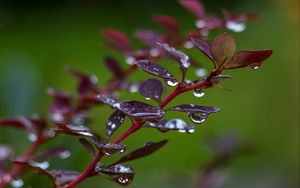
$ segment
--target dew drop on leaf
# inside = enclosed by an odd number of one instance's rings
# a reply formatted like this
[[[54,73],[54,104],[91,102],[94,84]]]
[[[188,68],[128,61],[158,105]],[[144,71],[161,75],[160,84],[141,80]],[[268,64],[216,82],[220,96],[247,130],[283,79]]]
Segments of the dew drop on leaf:
[[[66,151],[60,153],[59,156],[60,159],[65,159],[70,157],[71,155],[70,151],[66,150]]]
[[[10,181],[10,185],[13,187],[18,188],[23,186],[24,185],[24,181],[21,179],[13,179]]]
[[[204,68],[197,68],[195,71],[195,75],[199,77],[203,77],[206,76],[207,72],[208,71]]]
[[[235,32],[241,32],[245,30],[246,28],[246,24],[243,22],[232,21],[228,21],[227,23],[226,21],[226,28]]]
[[[167,82],[166,82],[168,86],[173,87],[177,86],[178,85],[178,81],[174,80],[167,80]]]
[[[125,58],[125,62],[130,65],[133,65],[135,61],[135,58],[130,56],[129,56]]]
[[[193,42],[189,41],[187,41],[183,44],[185,48],[190,49],[194,47],[194,46]]]
[[[205,94],[203,90],[204,89],[195,89],[193,93],[194,96],[199,98],[204,96]]]
[[[190,113],[189,116],[190,120],[195,123],[198,124],[200,124],[204,122],[208,116],[208,114],[204,113]]]
[[[30,140],[28,141],[35,142],[37,139],[37,135],[33,133],[29,133],[27,136],[27,138]]]
[[[201,29],[205,27],[206,25],[205,21],[200,19],[201,20],[197,20],[195,24],[197,28]]]

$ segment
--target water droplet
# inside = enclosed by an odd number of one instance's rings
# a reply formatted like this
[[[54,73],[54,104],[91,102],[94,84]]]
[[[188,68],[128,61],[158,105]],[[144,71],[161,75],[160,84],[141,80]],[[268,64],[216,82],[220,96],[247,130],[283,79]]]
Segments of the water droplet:
[[[186,133],[186,130],[184,129],[179,129],[178,132],[181,133]]]
[[[62,122],[64,119],[63,115],[60,113],[53,113],[51,116],[52,120],[56,122]]]
[[[177,86],[178,85],[178,81],[174,80],[167,80],[167,85],[173,87]]]
[[[199,98],[204,96],[205,94],[203,90],[204,89],[197,89],[199,88],[195,89],[193,93],[194,95],[194,96]]]
[[[195,75],[199,77],[203,77],[206,76],[207,72],[208,71],[204,68],[199,68],[195,70]]]
[[[139,89],[139,88],[137,84],[132,84],[131,86],[130,84],[129,91],[131,93],[136,93]]]
[[[23,186],[24,185],[24,181],[21,179],[12,179],[10,182],[11,186],[14,187],[18,188]]]
[[[189,118],[190,118],[192,122],[199,124],[203,123],[206,119],[208,116],[208,114],[204,113],[191,113],[189,114]]]
[[[251,68],[255,69],[258,69],[260,67],[258,66],[255,66]]]
[[[201,29],[205,27],[206,26],[206,22],[203,20],[197,20],[195,24],[197,28],[200,28]]]
[[[130,65],[134,64],[135,60],[135,58],[130,56],[129,56],[125,58],[125,62]]]
[[[119,176],[117,179],[118,183],[126,185],[124,184],[127,184],[131,183],[131,179],[125,176]]]
[[[209,35],[209,31],[207,30],[202,30],[201,32],[202,36],[208,36]]]
[[[41,162],[36,162],[32,161],[31,164],[32,165],[43,169],[47,169],[49,166],[49,162],[45,161]]]
[[[189,41],[187,41],[184,43],[184,47],[188,49],[190,49],[194,47],[194,46],[193,42]]]
[[[235,32],[241,32],[245,30],[246,28],[246,24],[243,22],[229,21],[225,23],[227,24],[226,25],[227,29],[231,30]]]
[[[150,100],[152,98],[145,97],[146,100]]]
[[[150,50],[150,54],[152,57],[156,57],[159,56],[160,52],[158,49],[154,48]]]
[[[188,129],[187,132],[190,133],[194,133],[195,131],[195,129]]]
[[[35,142],[37,139],[37,135],[33,133],[29,133],[27,137],[28,137],[28,138],[31,142]]]
[[[71,155],[70,151],[63,151],[65,152],[61,152],[59,155],[59,158],[64,159],[69,158]]]

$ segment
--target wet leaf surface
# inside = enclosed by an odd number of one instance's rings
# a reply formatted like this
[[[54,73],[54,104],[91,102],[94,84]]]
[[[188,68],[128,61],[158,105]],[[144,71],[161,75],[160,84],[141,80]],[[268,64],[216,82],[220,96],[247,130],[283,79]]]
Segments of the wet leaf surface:
[[[190,113],[205,113],[209,114],[211,113],[215,113],[219,111],[220,111],[220,109],[215,107],[203,106],[196,105],[192,104],[185,104],[176,106],[170,108],[169,110],[174,111],[178,111]]]
[[[92,144],[88,140],[84,138],[80,138],[79,141],[84,148],[88,151],[91,156],[96,156],[96,152]]]
[[[144,71],[156,76],[160,77],[166,80],[170,80],[175,82],[177,81],[175,77],[167,70],[158,64],[152,62],[148,60],[139,60],[141,61],[137,61],[136,64],[140,69],[144,70]]]
[[[227,63],[224,68],[227,69],[233,69],[245,67],[249,67],[255,69],[260,67],[264,60],[265,60],[271,56],[272,54],[272,50],[258,50],[256,51],[244,50],[236,53],[230,62]]]
[[[101,152],[105,154],[106,155],[112,155],[118,153],[123,153],[126,149],[126,145],[120,144],[106,143],[102,143],[97,145],[97,148],[101,150]]]
[[[122,112],[118,110],[117,110],[115,111],[114,111],[112,115],[109,118],[106,123],[106,137],[109,138],[110,138],[110,137],[120,126],[124,121],[125,119],[125,114]]]
[[[140,86],[139,90],[140,94],[146,98],[157,100],[159,101],[163,92],[163,86],[159,80],[154,78],[150,78],[150,79],[145,80]]]
[[[139,101],[134,101],[130,100],[132,101],[125,101],[120,104],[119,109],[121,111],[132,118],[142,119],[152,121],[150,120],[155,120],[155,121],[163,118],[165,113],[162,109],[150,105]]]
[[[198,39],[194,38],[191,39],[191,40],[200,51],[210,59],[213,61],[213,58],[211,53],[210,44],[203,40]]]
[[[180,119],[175,118],[177,119],[167,120],[163,120],[157,123],[154,123],[148,122],[143,125],[145,127],[150,127],[155,128],[162,132],[166,132],[172,130],[176,130],[182,133],[191,133],[195,132],[195,126],[190,125],[186,124],[187,123]]]
[[[147,143],[142,147],[135,150],[125,155],[120,159],[114,163],[113,162],[113,166],[115,164],[122,163],[138,159],[149,155],[155,152],[164,146],[168,141],[169,140],[163,140],[159,142],[151,142]]]
[[[190,56],[188,56],[182,52],[177,50],[174,48],[169,46],[168,44],[164,43],[157,43],[158,45],[173,57],[179,64],[182,71],[182,79],[184,80],[186,73],[187,70],[191,64],[189,57]]]

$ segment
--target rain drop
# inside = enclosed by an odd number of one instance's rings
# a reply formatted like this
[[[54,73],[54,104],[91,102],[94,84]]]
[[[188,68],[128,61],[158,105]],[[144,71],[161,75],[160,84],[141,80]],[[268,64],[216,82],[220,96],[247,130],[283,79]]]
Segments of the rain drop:
[[[11,186],[17,188],[22,187],[24,185],[24,181],[21,179],[12,179],[10,182]]]
[[[168,86],[174,87],[178,85],[178,81],[174,80],[168,80],[167,83]]]
[[[206,76],[207,72],[208,71],[204,68],[199,68],[195,70],[195,75],[199,77],[203,77]]]
[[[195,129],[188,129],[187,132],[190,133],[194,133],[195,131]]]
[[[131,179],[127,178],[129,177],[119,176],[117,179],[118,183],[125,185],[131,183]]]
[[[132,84],[131,86],[130,84],[129,91],[131,93],[136,93],[139,89],[139,88],[137,84]]]
[[[194,48],[192,47],[194,46],[193,42],[189,41],[187,41],[184,43],[184,47],[188,49]]]
[[[231,21],[227,21],[229,22],[226,22],[226,26],[228,30],[229,29],[235,32],[241,32],[245,30],[246,28],[246,24],[242,22]]]
[[[28,137],[28,138],[31,142],[35,142],[37,139],[37,135],[33,133],[29,133],[27,137]]]
[[[197,89],[199,88],[195,89],[193,93],[194,95],[194,96],[199,98],[204,96],[205,94],[203,90],[204,89]]]
[[[150,50],[150,54],[152,57],[156,57],[159,56],[160,52],[158,49],[154,48]]]
[[[135,61],[135,58],[130,56],[129,56],[125,58],[125,62],[130,65],[133,65]]]
[[[191,113],[190,112],[189,117],[191,120],[193,122],[197,124],[199,124],[203,123],[206,119],[208,115],[205,113]]]
[[[196,26],[196,27],[201,29],[205,27],[206,25],[205,21],[203,20],[197,20],[195,24]]]
[[[152,98],[145,97],[146,100],[150,100]]]
[[[71,154],[70,151],[65,151],[63,152],[62,152],[59,154],[59,158],[64,159],[69,158]]]
[[[47,169],[49,166],[49,162],[45,161],[41,162],[37,163],[39,162],[32,162],[34,161],[30,162],[33,164],[31,165],[44,169],[44,170]]]

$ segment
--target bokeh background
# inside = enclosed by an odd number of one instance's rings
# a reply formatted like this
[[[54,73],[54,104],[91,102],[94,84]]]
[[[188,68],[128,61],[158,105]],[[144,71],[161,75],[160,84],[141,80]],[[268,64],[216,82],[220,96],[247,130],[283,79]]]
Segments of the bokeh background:
[[[228,188],[242,187],[269,188],[295,188],[299,186],[299,0],[242,0],[213,1],[205,0],[205,4],[208,12],[219,14],[222,7],[236,12],[247,12],[257,11],[262,14],[259,19],[248,24],[245,32],[232,34],[237,38],[238,49],[263,49],[270,48],[274,50],[272,57],[257,71],[246,69],[235,71],[227,71],[235,78],[222,83],[234,92],[227,92],[216,88],[209,90],[203,98],[194,98],[191,93],[184,94],[176,99],[172,104],[193,103],[217,106],[223,110],[210,118],[191,135],[174,132],[163,134],[151,129],[143,129],[126,140],[129,150],[140,146],[147,141],[157,141],[164,138],[170,139],[169,144],[158,152],[148,157],[129,163],[135,168],[136,176],[130,187],[134,188],[143,187],[194,187],[199,169],[212,160],[212,153],[205,140],[213,136],[222,136],[229,133],[237,135],[240,139],[252,144],[257,148],[257,152],[237,158],[223,168],[226,180],[221,187]],[[51,87],[75,93],[75,81],[65,71],[66,66],[95,74],[98,78],[100,84],[104,84],[112,76],[104,67],[101,60],[105,55],[110,55],[119,59],[125,68],[124,57],[101,46],[102,38],[98,31],[105,28],[117,28],[131,35],[136,28],[161,29],[151,22],[151,15],[164,13],[177,18],[184,31],[194,27],[194,17],[173,0],[160,1],[156,0],[146,1],[130,0],[100,1],[19,1],[0,1],[0,117],[8,116],[29,115],[38,112],[45,114],[51,98],[46,95],[46,88]],[[62,144],[69,146],[72,151],[71,160],[52,160],[50,168],[83,170],[91,159],[76,139],[64,135],[44,146],[41,150],[53,145]],[[11,145],[16,149],[16,154],[20,154],[30,143],[22,131],[0,128],[0,143]],[[104,124],[111,111],[103,106],[94,110],[94,129],[100,132],[104,130]],[[30,174],[25,176],[25,187],[51,187],[50,183],[46,178]],[[78,187],[120,187],[104,178],[93,178],[83,183]],[[139,71],[129,79],[141,80],[150,76]],[[201,60],[205,61],[203,56],[195,51],[191,50],[185,52],[195,54]],[[172,72],[176,72],[176,66],[169,66]],[[134,98],[143,99],[137,94],[133,94]],[[105,163],[113,159],[105,159]],[[128,93],[124,96],[131,97]]]

